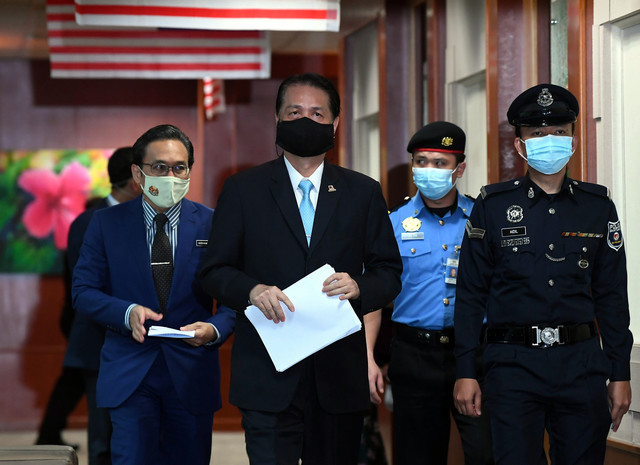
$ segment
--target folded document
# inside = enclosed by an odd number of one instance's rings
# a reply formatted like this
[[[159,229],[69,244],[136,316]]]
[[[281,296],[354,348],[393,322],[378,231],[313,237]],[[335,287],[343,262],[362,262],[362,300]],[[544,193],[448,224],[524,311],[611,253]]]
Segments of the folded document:
[[[330,297],[322,292],[323,281],[336,271],[330,265],[326,264],[282,291],[293,303],[295,311],[291,313],[281,301],[286,320],[277,324],[270,320],[255,306],[248,306],[244,313],[258,332],[272,360],[277,371],[281,372],[332,343],[360,330],[361,323],[348,300],[340,300],[338,296]]]

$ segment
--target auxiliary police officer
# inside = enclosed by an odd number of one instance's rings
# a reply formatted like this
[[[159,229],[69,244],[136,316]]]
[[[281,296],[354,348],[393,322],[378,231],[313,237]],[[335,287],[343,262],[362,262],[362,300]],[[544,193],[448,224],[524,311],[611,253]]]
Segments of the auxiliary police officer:
[[[482,406],[473,359],[485,311],[488,325],[484,358],[484,398],[490,409],[495,458],[498,464],[546,464],[543,442],[544,429],[549,433],[551,464],[603,464],[609,427],[616,431],[630,404],[630,355],[632,336],[629,330],[626,261],[618,215],[605,187],[570,179],[566,174],[566,166],[575,148],[574,126],[579,111],[577,99],[563,87],[542,83],[527,90],[514,100],[507,113],[508,121],[516,128],[515,149],[528,163],[528,173],[522,178],[483,187],[467,226],[463,242],[455,317],[457,379],[454,391],[455,403],[460,412],[472,416],[480,415]]]
[[[440,121],[427,124],[413,136],[408,145],[414,182],[419,192],[389,213],[403,261],[402,290],[395,300],[392,317],[393,336],[388,374],[393,388],[393,411],[395,464],[447,464],[451,412],[456,422],[462,439],[466,464],[493,464],[488,415],[477,418],[466,417],[455,410],[452,396],[455,374],[453,319],[459,256],[465,225],[473,207],[473,200],[460,194],[454,185],[465,171],[465,134],[461,128],[449,122]],[[373,402],[376,396],[375,378],[371,388]],[[365,326],[373,318],[366,315]]]

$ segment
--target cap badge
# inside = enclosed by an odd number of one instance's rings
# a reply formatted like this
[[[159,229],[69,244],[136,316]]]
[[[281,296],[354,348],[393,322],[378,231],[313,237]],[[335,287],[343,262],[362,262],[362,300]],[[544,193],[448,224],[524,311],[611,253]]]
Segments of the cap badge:
[[[421,220],[418,219],[414,217],[407,217],[407,218],[403,220],[401,224],[402,224],[403,229],[407,232],[415,232],[419,230],[421,226]]]
[[[522,221],[523,219],[523,209],[521,206],[517,205],[513,205],[508,208],[506,212],[507,216],[507,220],[512,223],[516,223]]]
[[[554,100],[551,94],[548,89],[549,88],[543,88],[538,96],[537,102],[540,106],[545,107],[547,107],[553,104]]]
[[[453,143],[453,138],[451,137],[444,137],[442,140],[441,145],[448,147],[452,145]]]

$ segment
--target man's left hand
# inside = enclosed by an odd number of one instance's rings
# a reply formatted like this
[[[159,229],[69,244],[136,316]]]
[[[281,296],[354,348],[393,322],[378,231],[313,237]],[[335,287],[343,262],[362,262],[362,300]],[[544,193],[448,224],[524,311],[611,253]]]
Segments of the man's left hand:
[[[352,299],[350,300],[357,299],[360,295],[360,291],[358,285],[355,280],[352,279],[348,273],[334,273],[323,282],[323,287],[322,292],[326,293],[329,296],[334,296],[339,295],[341,300]]]
[[[212,341],[216,338],[216,333],[212,325],[208,323],[204,322],[196,322],[179,328],[182,331],[195,331],[195,334],[193,338],[184,339],[184,341],[190,345],[195,347],[199,347]]]
[[[615,381],[608,384],[608,397],[610,406],[612,423],[612,429],[615,433],[617,431],[624,415],[629,409],[631,402],[631,392],[630,381]]]

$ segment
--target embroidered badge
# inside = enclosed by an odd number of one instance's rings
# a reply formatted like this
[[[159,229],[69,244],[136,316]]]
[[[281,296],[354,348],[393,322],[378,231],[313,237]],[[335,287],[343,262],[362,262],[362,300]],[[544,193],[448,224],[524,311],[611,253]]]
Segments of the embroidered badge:
[[[407,218],[403,220],[401,224],[402,224],[403,229],[407,232],[414,232],[419,230],[421,226],[421,220],[418,219],[414,217],[407,217]]]
[[[153,196],[157,196],[159,195],[159,191],[157,187],[153,186],[150,186],[148,190],[149,193]]]
[[[519,222],[523,220],[523,208],[517,205],[513,205],[508,208],[506,212],[507,214],[507,220],[512,223],[515,223]]]
[[[441,142],[442,145],[446,147],[448,147],[452,145],[453,143],[453,138],[449,137],[444,137]]]
[[[549,88],[543,88],[540,93],[537,99],[537,103],[541,106],[543,107],[547,107],[553,104],[554,100],[551,94],[548,89]]]
[[[474,228],[471,223],[469,219],[465,225],[465,229],[467,234],[470,239],[483,239],[485,235],[486,231],[486,230],[479,228]]]
[[[621,228],[620,221],[615,222],[608,222],[608,231],[607,242],[610,248],[617,251],[621,248],[623,244],[623,240]]]

